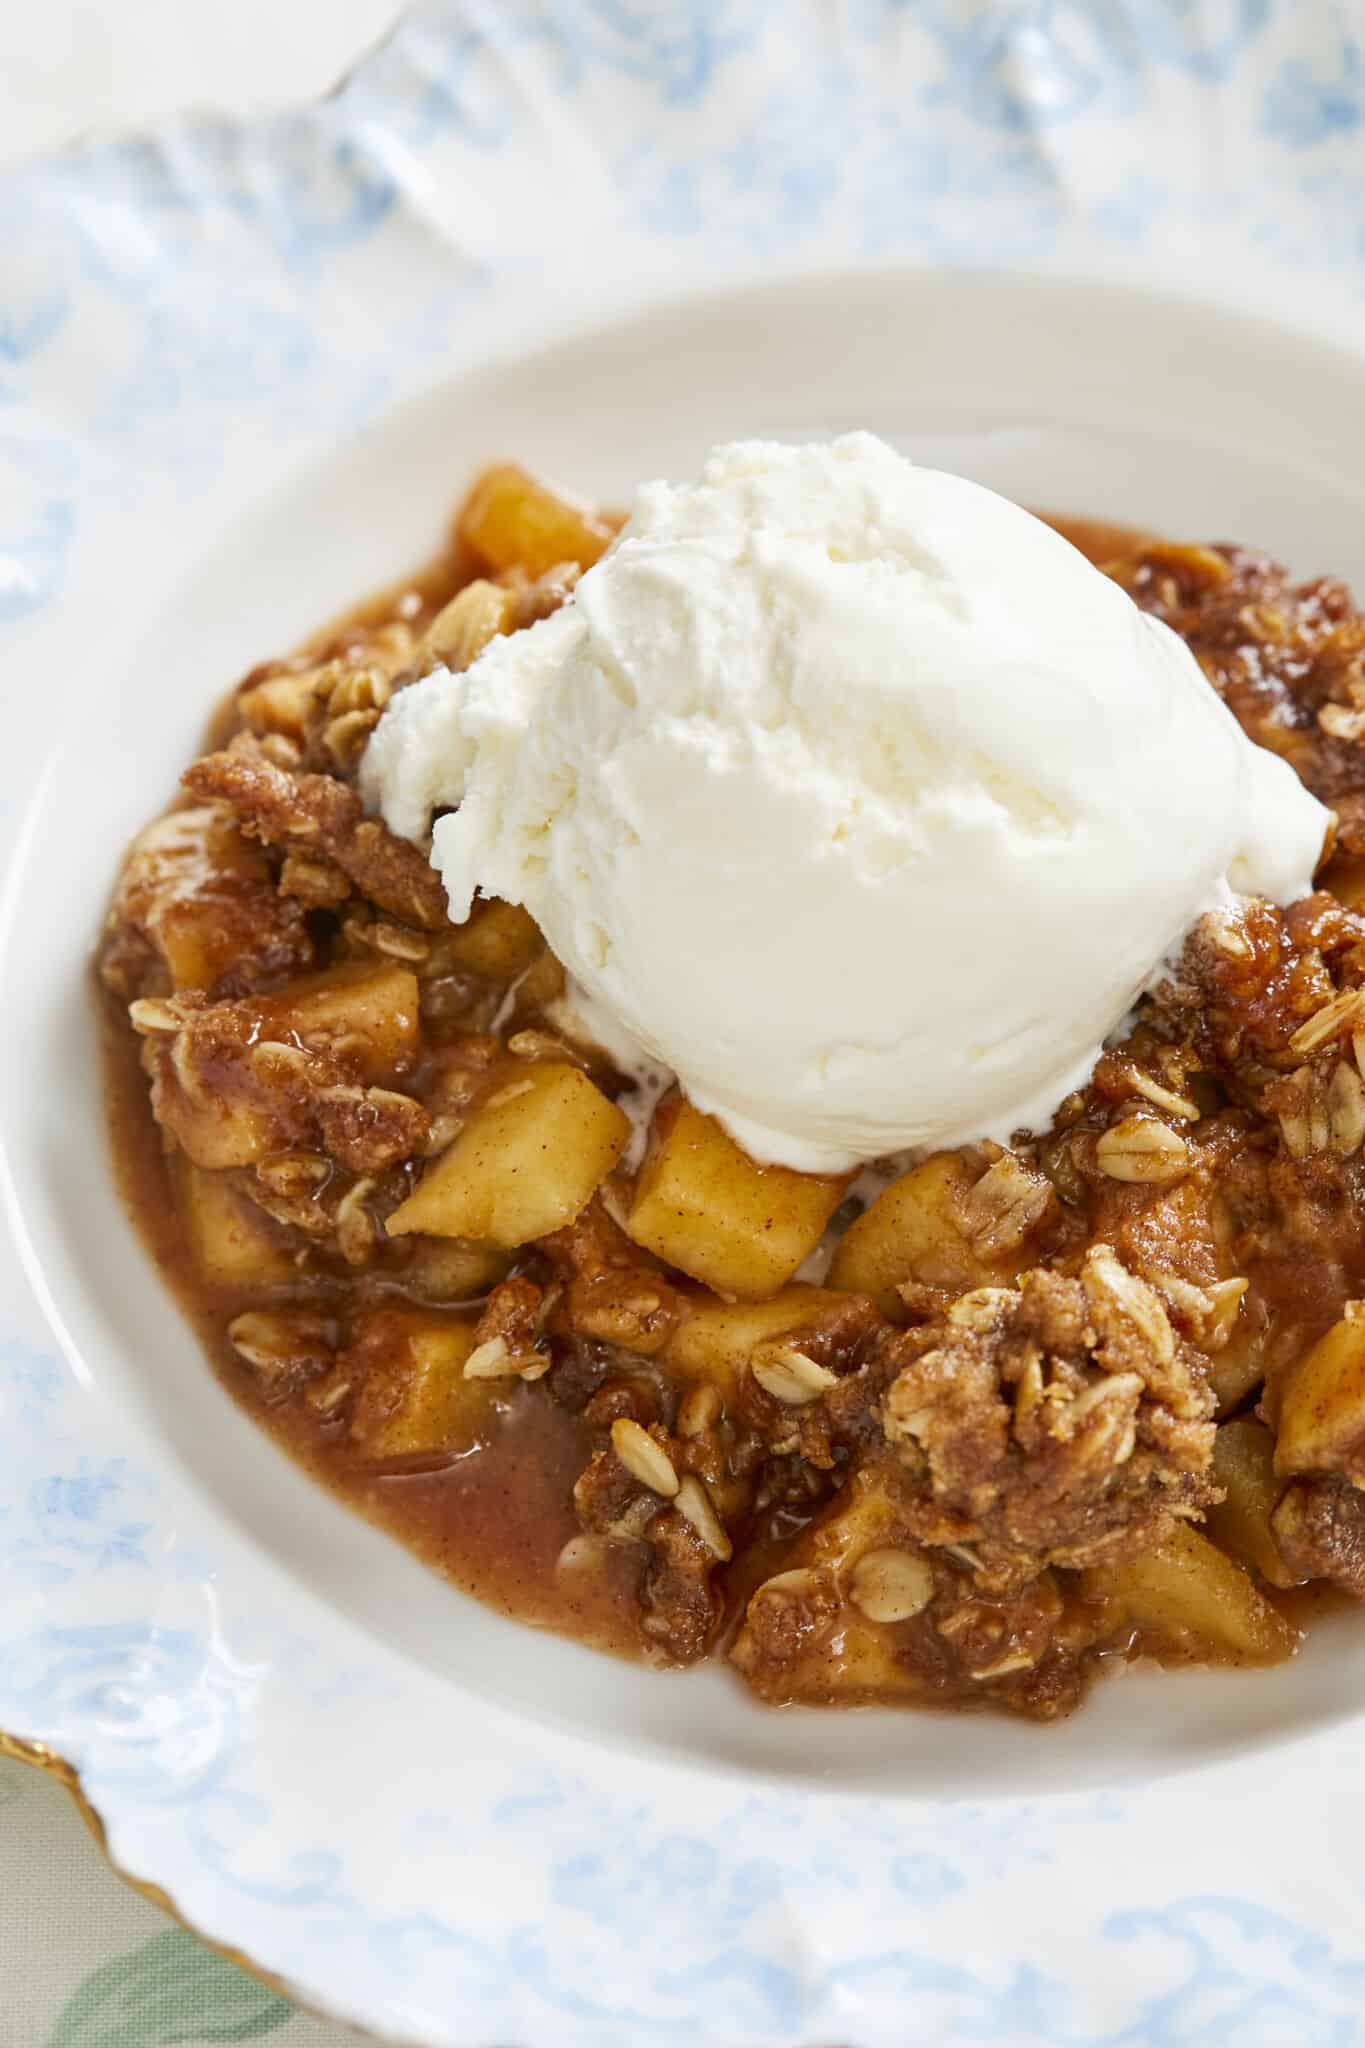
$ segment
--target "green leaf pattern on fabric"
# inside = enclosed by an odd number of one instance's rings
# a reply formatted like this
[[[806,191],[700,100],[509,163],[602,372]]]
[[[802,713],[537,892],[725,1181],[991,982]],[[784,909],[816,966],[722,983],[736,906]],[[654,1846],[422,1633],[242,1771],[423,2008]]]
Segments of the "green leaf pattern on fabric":
[[[175,1927],[94,1972],[70,1998],[49,2037],[46,2048],[175,2048],[175,2044],[246,2043],[271,2033],[294,2017],[294,2008],[188,1934]]]

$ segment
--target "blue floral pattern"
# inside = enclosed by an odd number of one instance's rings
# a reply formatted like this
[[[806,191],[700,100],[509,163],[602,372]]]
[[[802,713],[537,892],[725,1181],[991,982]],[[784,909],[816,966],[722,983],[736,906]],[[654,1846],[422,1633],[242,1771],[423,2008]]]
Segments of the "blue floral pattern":
[[[9,1531],[9,1549],[14,1566],[44,1586],[64,1583],[81,1572],[103,1572],[118,1566],[149,1566],[144,1546],[150,1525],[145,1521],[125,1519],[123,1509],[127,1470],[126,1460],[119,1458],[100,1461],[82,1455],[72,1469],[48,1473],[30,1487],[26,1503],[31,1534]]]
[[[1267,296],[1305,275],[1357,328],[1365,310],[1365,63],[1355,8],[1325,0],[818,0],[446,0],[423,7],[322,107],[253,125],[191,120],[0,179],[0,629],[13,659],[59,677],[80,631],[112,521],[201,528],[216,494],[241,487],[243,448],[285,471],[452,369],[477,362],[520,274],[583,309],[570,216],[650,291],[882,260],[1152,272],[1197,252],[1211,221]],[[14,1257],[5,1251],[0,1314],[0,1725],[74,1758],[125,1862],[166,1886],[189,1915],[353,2018],[446,2048],[553,2041],[557,2048],[631,2048],[683,2040],[771,2048],[820,2039],[869,2048],[945,2042],[972,2048],[1307,2048],[1365,2040],[1357,1816],[1340,1743],[1135,1792],[972,1803],[801,1795],[611,1754],[480,1708],[480,1743],[451,1741],[454,1689],[372,1646],[345,1618],[297,1592],[59,1359]],[[364,1822],[385,1851],[358,1856],[332,1757],[386,1774]],[[441,1768],[422,1780],[373,1747],[373,1731],[401,1727]],[[20,823],[26,764],[0,761],[0,815]],[[1331,1882],[1316,1882],[1300,1843],[1313,1843]]]
[[[925,102],[954,104],[975,122],[1011,133],[1034,133],[1106,107],[1129,114],[1139,106],[1153,67],[1170,66],[1205,84],[1220,84],[1229,79],[1270,18],[1270,0],[1225,0],[1225,4],[1207,5],[1201,0],[1161,0],[1135,7],[1106,0],[1084,9],[1058,0],[1009,0],[1005,3],[971,8],[932,5],[915,11],[939,43],[946,69],[942,80],[925,87]]]
[[[1269,85],[1263,101],[1262,126],[1266,135],[1297,150],[1310,150],[1316,146],[1361,131],[1365,124],[1365,50],[1355,38],[1343,36],[1321,64],[1305,57],[1287,60]]]

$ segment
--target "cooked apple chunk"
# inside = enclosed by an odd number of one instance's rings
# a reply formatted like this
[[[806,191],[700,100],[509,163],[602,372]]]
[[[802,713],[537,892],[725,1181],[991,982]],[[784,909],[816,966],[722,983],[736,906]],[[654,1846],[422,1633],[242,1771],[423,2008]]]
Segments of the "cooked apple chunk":
[[[377,966],[348,964],[296,980],[261,1001],[261,1038],[296,1041],[309,1049],[335,1052],[367,1082],[378,1083],[398,1079],[410,1069],[419,1049],[419,986],[411,969],[394,963]]]
[[[519,906],[494,899],[478,902],[469,920],[451,933],[448,942],[450,953],[459,966],[498,983],[510,983],[527,970],[544,951],[544,939],[530,914]]]
[[[728,1404],[756,1347],[816,1322],[822,1315],[845,1304],[849,1298],[831,1291],[797,1284],[784,1288],[769,1301],[728,1303],[706,1300],[690,1302],[662,1352],[663,1364],[686,1380],[714,1385]]]
[[[460,536],[495,571],[520,568],[533,580],[561,564],[572,561],[587,569],[599,559],[613,537],[613,528],[594,511],[546,485],[515,464],[502,464],[486,469],[467,498],[460,517]]]
[[[266,856],[241,833],[227,808],[214,803],[176,809],[146,828],[130,847],[107,923],[100,965],[107,984],[126,999],[154,992],[209,988],[232,973],[248,984],[258,976],[303,967],[314,954],[301,907],[276,891]]]
[[[669,1264],[725,1294],[758,1301],[772,1295],[787,1282],[818,1243],[847,1186],[847,1178],[810,1175],[779,1166],[761,1166],[739,1148],[717,1121],[676,1097],[662,1105],[656,1117],[652,1151],[641,1174],[627,1224],[630,1236]]]
[[[626,1116],[575,1066],[549,1063],[528,1067],[525,1075],[503,1085],[484,1101],[448,1149],[429,1166],[418,1185],[387,1221],[390,1235],[420,1232],[434,1236],[468,1238],[510,1248],[546,1235],[573,1221],[623,1154],[631,1130]]]
[[[1029,1236],[1052,1204],[1048,1183],[1009,1153],[984,1169],[962,1153],[936,1153],[887,1186],[841,1238],[829,1278],[834,1287],[872,1294],[889,1311],[897,1306],[896,1289],[907,1280],[955,1292],[1013,1280],[1027,1261],[1024,1250]]]
[[[861,1467],[825,1510],[783,1550],[774,1571],[752,1593],[730,1657],[755,1692],[774,1703],[806,1701],[815,1704],[925,1693],[925,1677],[896,1655],[896,1641],[886,1630],[921,1613],[933,1596],[933,1568],[914,1545],[898,1542],[901,1479],[895,1469],[876,1463]]]
[[[1365,1303],[1349,1302],[1345,1315],[1311,1348],[1289,1375],[1279,1407],[1276,1469],[1283,1477],[1334,1471],[1365,1478]]]
[[[1133,1560],[1084,1572],[1081,1581],[1088,1596],[1111,1603],[1118,1619],[1148,1640],[1157,1654],[1178,1661],[1231,1665],[1273,1664],[1292,1656],[1299,1642],[1298,1632],[1269,1602],[1246,1571],[1205,1536],[1186,1523],[1177,1524],[1162,1541]]]
[[[190,1249],[196,1269],[205,1282],[215,1287],[257,1289],[289,1279],[296,1271],[287,1249],[260,1209],[235,1188],[230,1177],[202,1171],[180,1153],[173,1161],[173,1183],[185,1219]]]
[[[373,1174],[422,1150],[431,1135],[431,1117],[418,1101],[391,1088],[361,1085],[356,1077],[363,1065],[366,1042],[335,1032],[335,1020],[314,1048],[301,1043],[281,999],[246,999],[205,1005],[193,998],[140,998],[129,1007],[130,1021],[144,1041],[143,1061],[151,1080],[155,1116],[196,1164],[209,1170],[257,1165],[271,1155],[301,1148],[319,1150],[355,1174]],[[330,1037],[335,1050],[324,1049],[322,1038]]]
[[[929,1688],[913,1665],[896,1659],[894,1643],[882,1628],[842,1605],[827,1573],[806,1566],[781,1570],[760,1585],[750,1599],[743,1624],[729,1655],[755,1694],[773,1704],[857,1704],[875,1700],[924,1698]]]
[[[434,1302],[464,1302],[483,1295],[505,1277],[511,1260],[507,1250],[468,1240],[413,1236],[407,1240],[408,1249],[401,1269],[403,1285],[418,1298]]]
[[[1264,1318],[1243,1315],[1236,1323],[1226,1344],[1209,1358],[1209,1381],[1215,1395],[1220,1415],[1232,1414],[1264,1380],[1267,1330]]]
[[[1241,1416],[1221,1424],[1216,1434],[1212,1473],[1225,1496],[1207,1512],[1207,1527],[1215,1542],[1237,1560],[1257,1570],[1269,1584],[1285,1588],[1297,1582],[1283,1560],[1273,1530],[1272,1518],[1286,1487],[1274,1470],[1275,1442],[1268,1428],[1251,1416]]]
[[[386,1309],[358,1317],[350,1344],[339,1361],[342,1374],[355,1374],[358,1387],[350,1420],[351,1441],[368,1456],[377,1460],[442,1455],[473,1444],[490,1418],[494,1403],[489,1380],[465,1378],[464,1367],[474,1347],[474,1323],[419,1311]]]

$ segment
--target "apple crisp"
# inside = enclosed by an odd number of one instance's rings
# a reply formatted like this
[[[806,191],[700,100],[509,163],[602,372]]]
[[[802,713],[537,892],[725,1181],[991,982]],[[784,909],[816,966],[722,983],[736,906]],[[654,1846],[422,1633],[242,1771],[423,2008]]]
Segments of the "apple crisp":
[[[425,854],[364,813],[355,779],[369,736],[396,690],[554,612],[610,542],[616,522],[503,465],[478,480],[438,561],[238,685],[175,802],[128,850],[100,946],[114,1156],[132,1211],[227,1384],[293,1456],[466,1588],[516,1616],[667,1667],[724,1657],[764,1701],[989,1706],[1047,1719],[1069,1711],[1107,1660],[1263,1665],[1289,1657],[1319,1607],[1365,1590],[1365,624],[1337,582],[1298,583],[1260,554],[1058,523],[1142,605],[1173,626],[1252,739],[1279,752],[1338,817],[1338,842],[1314,894],[1281,912],[1259,899],[1203,919],[1172,970],[1044,1132],[826,1178],[757,1163],[675,1090],[660,1101],[556,1021],[565,977],[526,911],[488,899],[456,926]]]

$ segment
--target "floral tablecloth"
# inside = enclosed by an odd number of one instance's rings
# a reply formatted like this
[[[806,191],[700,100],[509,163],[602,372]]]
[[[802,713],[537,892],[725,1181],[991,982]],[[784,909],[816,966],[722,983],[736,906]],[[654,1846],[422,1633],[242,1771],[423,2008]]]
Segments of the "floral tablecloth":
[[[22,1764],[0,1761],[0,2048],[200,2048],[267,2038],[285,2048],[355,2048],[356,2036],[345,2028],[307,2017],[184,1932],[118,1880],[106,1864],[63,1787]]]

